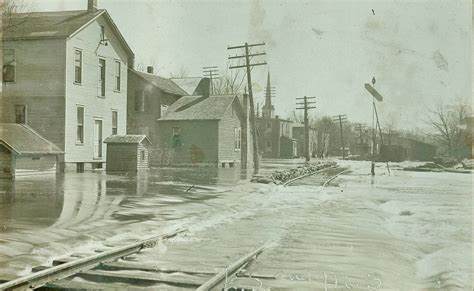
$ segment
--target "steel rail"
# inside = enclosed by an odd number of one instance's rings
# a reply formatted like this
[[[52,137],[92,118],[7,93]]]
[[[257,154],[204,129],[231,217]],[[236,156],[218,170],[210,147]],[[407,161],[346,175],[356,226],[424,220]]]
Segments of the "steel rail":
[[[0,290],[26,290],[38,288],[50,282],[66,278],[76,274],[96,267],[102,263],[113,261],[118,259],[138,252],[143,249],[154,247],[159,240],[172,238],[186,229],[179,229],[169,233],[154,237],[113,250],[108,251],[84,258],[76,260],[56,266],[22,277],[0,284]]]
[[[291,179],[287,181],[282,184],[283,186],[287,186],[292,183],[296,181],[312,175],[322,172],[326,170],[335,168],[338,166],[336,165],[328,167],[316,171],[314,172],[308,173]]]
[[[242,266],[246,264],[253,258],[257,256],[270,246],[274,242],[268,242],[255,250],[240,258],[236,261],[220,272],[196,289],[196,291],[206,291],[216,286],[226,278],[234,273],[239,270]]]

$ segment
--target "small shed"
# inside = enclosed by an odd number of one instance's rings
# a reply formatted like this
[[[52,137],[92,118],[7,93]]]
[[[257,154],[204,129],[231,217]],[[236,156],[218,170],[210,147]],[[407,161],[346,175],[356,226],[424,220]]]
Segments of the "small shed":
[[[24,124],[4,123],[0,123],[0,178],[6,178],[11,179],[20,176],[51,174],[55,174],[57,169],[58,156],[65,153],[55,145],[40,135],[30,127]]]
[[[149,152],[151,145],[151,143],[145,135],[114,135],[105,139],[103,142],[107,144],[106,167],[106,172],[136,172],[142,170],[148,170],[149,166]]]

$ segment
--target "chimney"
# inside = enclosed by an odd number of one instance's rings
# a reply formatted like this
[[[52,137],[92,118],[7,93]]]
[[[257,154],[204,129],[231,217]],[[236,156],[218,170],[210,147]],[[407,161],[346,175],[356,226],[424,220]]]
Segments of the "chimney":
[[[88,0],[88,4],[87,9],[88,12],[96,12],[97,10],[97,0]]]
[[[147,73],[152,74],[153,74],[153,66],[147,66]]]

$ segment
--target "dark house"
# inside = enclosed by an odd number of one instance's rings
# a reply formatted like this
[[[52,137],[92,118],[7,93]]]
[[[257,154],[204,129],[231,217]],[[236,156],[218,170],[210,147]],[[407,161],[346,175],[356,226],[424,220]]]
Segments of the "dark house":
[[[161,152],[160,161],[161,165],[194,164],[212,164],[224,167],[233,167],[237,163],[242,163],[242,152],[246,151],[248,143],[243,137],[242,130],[245,126],[246,121],[245,112],[237,95],[220,95],[207,97],[203,96],[183,96],[166,109],[162,117],[158,120],[159,146]]]
[[[289,120],[281,119],[277,116],[274,116],[274,107],[271,100],[271,89],[266,89],[265,103],[262,108],[262,117],[257,117],[256,119],[258,138],[258,148],[263,158],[294,158],[297,154],[297,141],[292,136],[292,130],[293,122]],[[270,76],[268,73],[267,80],[267,88],[271,88],[270,80]]]
[[[432,161],[436,154],[436,146],[423,142],[409,138],[399,137],[391,140],[390,145],[380,145],[380,157],[379,159],[383,161],[389,161],[398,162],[406,160],[417,161]]]
[[[22,124],[4,123],[0,123],[0,178],[14,178],[19,176],[36,174],[43,175],[48,173],[55,174],[57,170],[58,157],[64,153],[55,145],[41,136],[27,125]]]
[[[109,172],[136,172],[142,170],[148,170],[149,166],[149,151],[151,144],[147,137],[144,135],[115,135],[107,138],[103,142],[107,144],[106,171]]]
[[[161,118],[163,111],[181,97],[190,94],[173,80],[161,77],[153,74],[153,67],[147,67],[147,73],[129,69],[128,79],[127,110],[127,134],[147,135],[152,145],[150,149],[150,165],[155,166],[160,165],[161,151],[159,148],[159,136],[157,120]],[[179,83],[184,86],[187,90],[192,90],[192,95],[198,94],[208,95],[209,86],[209,79],[203,78],[196,81],[199,78],[193,78],[186,83],[186,79],[179,79]]]

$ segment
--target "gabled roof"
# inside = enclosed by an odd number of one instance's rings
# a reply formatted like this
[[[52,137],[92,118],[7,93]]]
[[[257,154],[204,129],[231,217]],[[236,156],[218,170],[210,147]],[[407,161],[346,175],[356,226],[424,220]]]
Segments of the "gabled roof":
[[[55,145],[49,141],[44,138],[31,128],[29,126],[22,124],[4,123],[0,123],[0,142],[7,146],[9,149],[15,152],[20,155],[29,154],[62,154],[63,152]]]
[[[215,95],[210,97],[194,96],[183,96],[171,105],[166,110],[158,121],[173,120],[219,120],[223,118],[225,113],[237,97],[237,95]]]
[[[209,86],[209,85],[205,83],[209,83],[209,78],[194,77],[188,78],[171,78],[170,80],[176,84],[187,93],[184,95],[201,95],[205,92],[199,92],[197,91],[202,91],[202,86]]]
[[[148,138],[144,135],[114,135],[107,137],[104,141],[104,143],[118,143],[135,144],[139,144],[143,142],[144,140],[148,142],[151,146],[151,143]]]
[[[172,80],[155,75],[137,71],[132,69],[129,69],[129,71],[149,82],[159,89],[167,93],[181,96],[188,95],[186,92],[175,83]]]
[[[122,44],[129,57],[129,63],[133,63],[134,54],[110,16],[107,11],[103,9],[92,12],[85,10],[68,11],[36,12],[20,13],[12,14],[11,18],[4,20],[4,27],[6,22],[14,25],[10,28],[4,28],[2,36],[3,40],[17,40],[28,39],[51,38],[67,38],[72,37],[97,19],[98,17],[103,16],[109,24],[112,30]]]

